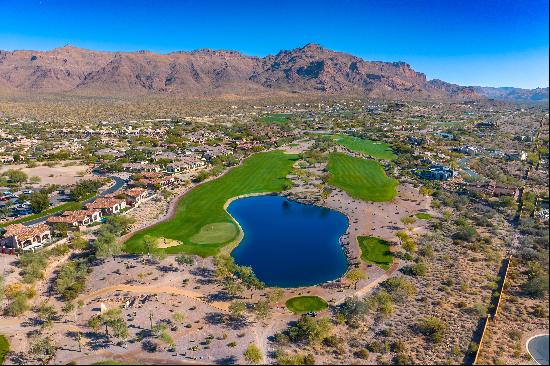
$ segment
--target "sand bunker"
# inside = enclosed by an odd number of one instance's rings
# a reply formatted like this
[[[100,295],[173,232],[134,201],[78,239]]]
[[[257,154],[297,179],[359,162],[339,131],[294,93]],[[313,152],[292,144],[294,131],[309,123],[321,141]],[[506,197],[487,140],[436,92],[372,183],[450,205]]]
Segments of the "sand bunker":
[[[167,238],[161,237],[160,237],[158,241],[158,247],[163,249],[166,248],[182,245],[184,243],[179,242],[179,241]]]

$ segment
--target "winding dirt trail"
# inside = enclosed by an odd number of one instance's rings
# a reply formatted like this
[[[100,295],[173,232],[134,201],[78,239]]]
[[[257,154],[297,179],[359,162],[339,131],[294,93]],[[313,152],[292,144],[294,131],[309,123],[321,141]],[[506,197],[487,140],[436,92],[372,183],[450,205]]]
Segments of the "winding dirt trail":
[[[78,298],[80,300],[86,301],[98,296],[108,293],[120,291],[125,292],[130,292],[142,294],[154,294],[161,293],[185,296],[189,298],[200,302],[221,311],[226,312],[228,311],[228,304],[223,302],[208,302],[204,300],[204,295],[200,293],[193,291],[170,286],[157,286],[135,285],[126,285],[121,284],[107,287],[83,295]]]

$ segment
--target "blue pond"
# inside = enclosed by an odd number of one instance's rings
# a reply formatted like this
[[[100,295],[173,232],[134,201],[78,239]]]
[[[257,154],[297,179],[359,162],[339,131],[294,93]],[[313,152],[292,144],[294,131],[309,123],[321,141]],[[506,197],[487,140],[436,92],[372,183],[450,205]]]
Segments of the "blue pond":
[[[348,221],[346,216],[339,212],[318,206],[302,204],[280,196],[269,195],[244,198],[233,201],[227,210],[240,224],[244,232],[244,238],[231,254],[237,264],[252,267],[257,277],[269,286],[282,287],[298,287],[318,284],[339,278],[346,272],[348,266],[347,259],[339,243],[339,238],[347,231]]]

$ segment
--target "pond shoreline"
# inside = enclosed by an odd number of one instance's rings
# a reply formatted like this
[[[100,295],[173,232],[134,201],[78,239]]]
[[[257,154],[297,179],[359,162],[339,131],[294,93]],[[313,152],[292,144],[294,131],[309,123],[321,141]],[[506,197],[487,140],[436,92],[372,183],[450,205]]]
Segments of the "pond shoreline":
[[[350,223],[349,217],[340,211],[323,205],[314,204],[294,199],[283,192],[245,195],[228,200],[225,206],[227,212],[238,225],[241,235],[233,242],[229,253],[238,261],[239,256],[248,265],[252,266],[260,278],[267,282],[268,286],[292,289],[321,286],[341,280],[350,269],[349,257],[343,242],[343,236],[349,231]],[[248,240],[246,249],[239,247],[245,238],[243,226],[254,233],[254,239]],[[228,209],[231,204],[240,200],[254,197],[272,197],[272,199],[255,200],[242,202],[232,210]],[[280,272],[276,270],[269,258],[283,264]],[[303,273],[303,276],[292,279],[282,273]],[[247,246],[253,243],[265,244],[265,246]],[[295,210],[287,211],[282,207],[287,207]],[[238,220],[245,220],[247,224],[242,223]],[[239,253],[234,252],[239,248]]]

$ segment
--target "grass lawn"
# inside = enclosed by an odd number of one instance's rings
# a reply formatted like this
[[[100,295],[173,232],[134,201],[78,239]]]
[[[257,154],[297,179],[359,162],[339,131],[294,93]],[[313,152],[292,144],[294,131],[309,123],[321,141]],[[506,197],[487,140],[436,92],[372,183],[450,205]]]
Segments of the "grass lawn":
[[[287,122],[291,114],[281,113],[276,113],[274,114],[270,114],[261,118],[262,123],[263,122],[270,123],[283,123]]]
[[[360,258],[366,262],[375,264],[382,268],[387,270],[391,265],[393,261],[393,256],[390,250],[390,244],[385,240],[376,237],[368,236],[359,236],[358,239],[359,245],[362,253]]]
[[[23,223],[46,216],[52,214],[64,211],[68,211],[77,210],[81,209],[83,205],[82,202],[93,197],[97,194],[95,193],[87,196],[82,199],[82,201],[77,202],[75,201],[67,202],[45,210],[39,213],[26,216],[22,218],[6,222],[0,224],[0,228],[13,224]]]
[[[274,192],[281,192],[290,181],[285,177],[292,171],[292,165],[298,159],[297,155],[286,154],[281,151],[272,151],[253,155],[245,160],[242,165],[234,168],[229,172],[218,178],[200,185],[188,193],[180,200],[174,217],[166,222],[160,223],[135,234],[125,243],[125,250],[131,253],[138,253],[142,251],[143,236],[148,235],[158,238],[165,238],[178,241],[182,244],[164,249],[167,254],[186,253],[199,255],[204,257],[216,255],[222,247],[236,238],[239,233],[236,224],[224,208],[225,203],[230,199],[237,196],[248,194]]]
[[[423,212],[420,212],[415,214],[415,216],[419,219],[424,220],[428,220],[432,218],[432,215]]]
[[[340,153],[331,153],[329,157],[328,170],[330,175],[328,183],[342,189],[348,193],[352,197],[366,201],[372,201],[376,202],[391,201],[397,193],[396,188],[398,181],[394,179],[387,177],[381,165],[375,161],[352,157],[346,154]]]
[[[391,161],[397,157],[386,143],[380,142],[376,142],[366,139],[362,139],[357,137],[345,135],[333,135],[332,138],[339,144],[347,148],[352,151],[361,153],[370,156],[374,158],[386,160]]]
[[[9,344],[5,336],[1,335],[0,336],[0,365],[2,365],[5,359],[6,355],[9,351],[10,347],[9,348]]]
[[[299,296],[288,299],[285,305],[288,309],[295,313],[303,313],[313,311],[320,311],[325,309],[328,307],[328,303],[323,299],[317,296]]]

